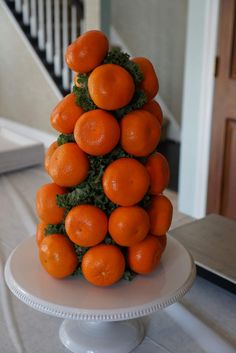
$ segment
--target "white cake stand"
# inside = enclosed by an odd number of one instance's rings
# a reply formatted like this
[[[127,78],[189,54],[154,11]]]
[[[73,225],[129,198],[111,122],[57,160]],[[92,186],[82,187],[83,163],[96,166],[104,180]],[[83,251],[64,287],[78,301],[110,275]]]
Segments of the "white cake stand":
[[[69,350],[75,353],[127,353],[133,350],[142,340],[144,336],[144,328],[141,320],[137,319],[170,305],[179,300],[190,288],[194,280],[196,272],[192,257],[179,242],[169,236],[167,247],[163,255],[159,268],[152,274],[148,276],[138,276],[131,282],[121,281],[117,284],[107,288],[98,288],[91,285],[81,277],[58,280],[50,277],[42,267],[38,259],[38,252],[34,237],[29,238],[20,244],[10,255],[5,266],[5,279],[10,290],[24,303],[39,311],[65,319],[61,325],[59,335],[62,342]]]

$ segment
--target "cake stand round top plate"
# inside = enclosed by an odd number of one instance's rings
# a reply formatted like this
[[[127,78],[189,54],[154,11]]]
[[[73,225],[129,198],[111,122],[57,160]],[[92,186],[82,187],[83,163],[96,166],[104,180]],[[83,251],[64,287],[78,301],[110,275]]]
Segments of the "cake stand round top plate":
[[[147,276],[137,275],[131,283],[124,280],[110,287],[102,288],[93,286],[81,277],[72,277],[61,280],[55,279],[48,275],[42,267],[38,258],[38,251],[34,236],[22,242],[11,254],[7,261],[5,268],[5,278],[8,286],[13,293],[21,300],[28,305],[39,311],[62,318],[86,320],[116,321],[130,319],[146,315],[163,308],[179,300],[190,288],[194,280],[196,272],[194,263],[191,256],[183,246],[176,240],[168,236],[168,245],[161,259],[161,263],[156,271]]]

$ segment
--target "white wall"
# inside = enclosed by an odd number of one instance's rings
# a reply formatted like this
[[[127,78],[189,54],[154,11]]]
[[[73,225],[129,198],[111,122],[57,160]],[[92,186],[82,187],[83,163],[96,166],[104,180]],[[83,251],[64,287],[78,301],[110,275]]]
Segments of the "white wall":
[[[60,93],[30,46],[21,30],[2,0],[0,0],[0,93],[0,116],[8,118],[48,132],[52,132],[49,119],[51,111],[61,97]]]
[[[179,185],[179,210],[182,212],[197,218],[205,216],[206,210],[208,178],[208,174],[210,143],[213,91],[214,91],[214,70],[217,36],[219,0],[189,0],[189,4],[187,30],[187,37],[185,67],[185,74],[183,98],[183,106],[181,146]]]

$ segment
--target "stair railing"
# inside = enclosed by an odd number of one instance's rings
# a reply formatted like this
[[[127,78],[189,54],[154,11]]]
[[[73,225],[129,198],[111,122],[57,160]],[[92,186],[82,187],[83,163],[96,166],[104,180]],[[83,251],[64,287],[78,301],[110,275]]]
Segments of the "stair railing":
[[[50,73],[60,85],[65,94],[70,91],[75,73],[71,72],[65,63],[64,56],[66,47],[80,35],[83,31],[83,0],[5,0],[24,29],[28,29],[27,34],[33,39],[37,46],[36,50],[40,53],[40,55],[53,72]]]

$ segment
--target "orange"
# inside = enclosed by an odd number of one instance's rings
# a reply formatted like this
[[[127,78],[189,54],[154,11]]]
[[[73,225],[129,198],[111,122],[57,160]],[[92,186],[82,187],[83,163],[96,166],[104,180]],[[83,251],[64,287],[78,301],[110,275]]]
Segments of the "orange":
[[[162,125],[163,121],[163,113],[161,108],[159,104],[159,103],[154,100],[152,100],[148,102],[141,108],[144,110],[148,111],[156,116],[160,124]]]
[[[71,93],[66,96],[57,104],[52,113],[50,119],[52,127],[56,130],[62,133],[67,134],[73,133],[74,127],[76,122],[83,113],[84,112],[82,108],[76,104],[76,98],[74,94],[75,93]]]
[[[143,208],[136,206],[132,206],[128,207],[119,207],[114,210],[111,214],[109,220],[109,224],[108,228],[111,236],[116,243],[122,246],[130,246],[144,239],[149,231],[150,225],[149,217],[147,213]]]
[[[137,243],[130,247],[128,249],[127,259],[130,269],[139,274],[147,274],[153,271],[158,265],[160,261],[162,253],[162,247],[157,237],[152,235],[148,235],[145,239],[138,243]]]
[[[49,169],[49,164],[51,157],[56,149],[57,149],[58,146],[57,141],[54,141],[49,147],[45,155],[44,163],[44,167],[47,173],[48,173]]]
[[[44,232],[47,225],[45,222],[41,221],[37,226],[36,231],[36,241],[38,245],[39,246],[41,242],[44,238],[45,237],[45,233]]]
[[[123,255],[119,248],[113,245],[100,244],[91,248],[86,252],[82,259],[82,272],[85,278],[92,284],[98,286],[109,286],[121,279],[125,269],[125,260]]]
[[[105,213],[97,207],[92,205],[80,205],[71,209],[67,215],[65,221],[65,225],[66,231],[70,239],[75,243],[80,246],[87,247],[93,246],[101,242],[105,238],[107,231],[108,226],[107,217]]]
[[[157,195],[163,192],[163,191],[167,186],[169,182],[170,175],[170,171],[168,162],[164,156],[160,153],[156,153],[153,155],[149,156],[146,163],[146,167],[150,176],[151,186],[151,194],[156,195]]]
[[[144,196],[148,190],[150,181],[148,173],[145,167],[141,163],[136,160],[132,158],[120,158],[109,165],[105,170],[102,181],[103,185],[104,192],[109,199],[114,203],[121,206],[130,206],[134,205],[140,201]]]
[[[158,91],[159,87],[159,83],[154,68],[152,64],[147,58],[143,57],[136,57],[132,59],[140,68],[143,74],[144,78],[142,82],[141,83],[140,88],[144,90],[148,99],[149,100],[153,99],[156,95]]]
[[[157,238],[159,241],[162,247],[162,249],[163,253],[165,249],[167,244],[167,237],[165,233],[164,235],[160,236],[157,237]]]
[[[106,154],[112,151],[112,150],[117,144],[119,140],[120,134],[120,128],[118,123],[116,119],[109,113],[100,109],[96,109],[83,114],[77,122],[75,126],[74,135],[76,141],[79,147],[85,152],[91,155],[97,156]]]
[[[96,30],[91,30],[86,32],[80,36],[71,44],[67,47],[65,55],[65,60],[70,69],[76,72],[85,73],[89,72],[101,63],[107,54],[109,45],[108,40],[104,33],[100,31]]]
[[[162,195],[159,195],[152,198],[151,203],[148,209],[148,215],[149,213],[151,227],[150,229],[152,234],[157,236],[161,236],[165,234],[168,230],[171,224],[173,211],[173,207],[170,201],[166,196]]]
[[[42,241],[39,246],[39,255],[40,261],[45,270],[52,276],[59,279],[71,275],[75,270],[78,264],[77,256],[72,244],[67,237],[59,234],[53,234],[45,237]]]
[[[88,158],[84,152],[80,149],[76,143],[65,143],[57,148],[53,154],[50,160],[49,165],[49,174],[55,183],[61,186],[70,187],[74,186],[80,183],[85,180],[88,174],[89,164]]]
[[[112,64],[103,64],[92,71],[88,79],[88,87],[89,93],[92,99],[96,106],[102,109],[109,110],[115,110],[125,106],[130,102],[134,94],[135,89],[135,85],[132,76],[125,69],[118,65]]]
[[[143,110],[134,110],[123,117],[121,121],[121,144],[123,148],[126,152],[135,156],[146,156],[153,152],[157,146],[160,139],[161,132],[161,128],[160,124],[156,118],[153,114],[147,111]]]
[[[64,216],[64,213],[65,209],[63,208],[58,207],[56,203],[56,195],[60,195],[66,193],[66,189],[62,188],[54,183],[50,183],[42,186],[38,189],[36,196],[36,207],[37,213],[40,219],[47,224],[55,224],[59,223],[63,220]]]

